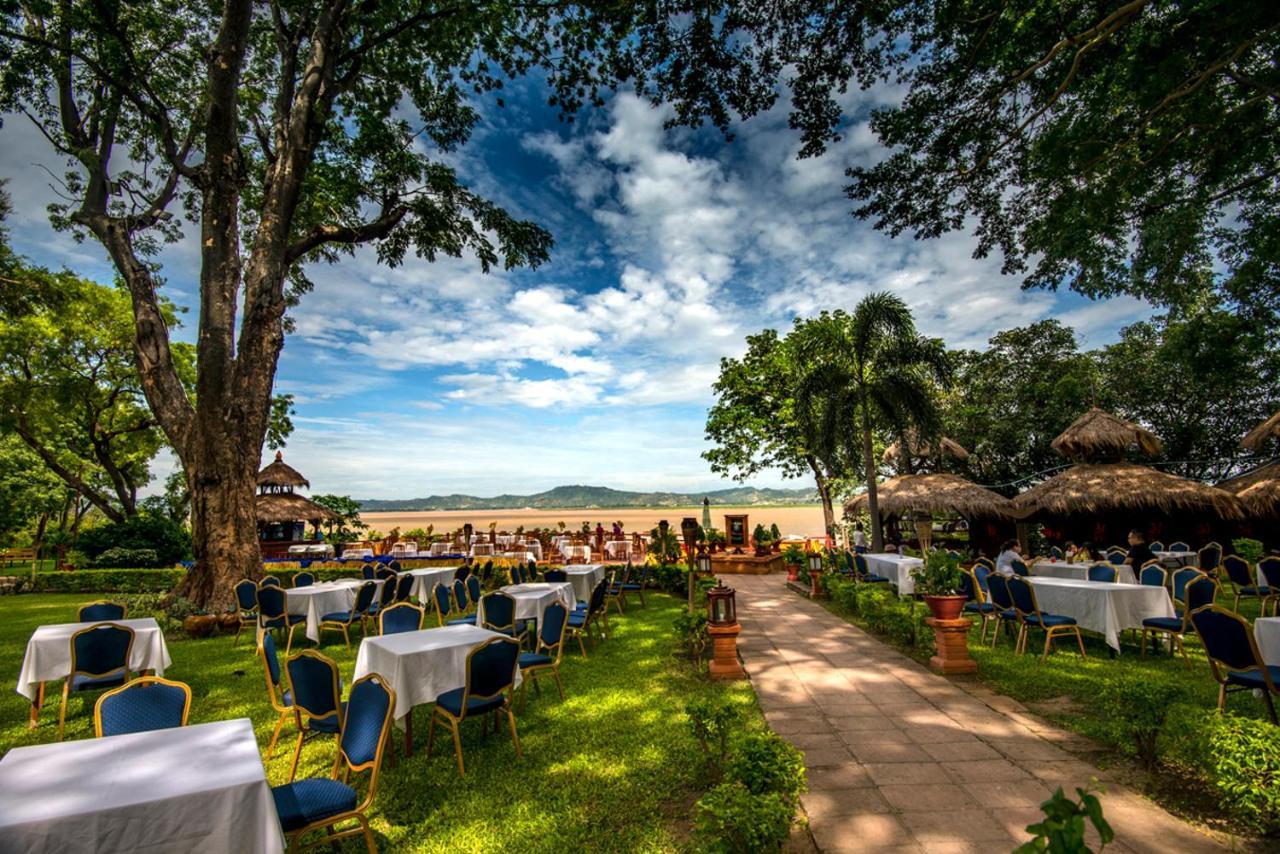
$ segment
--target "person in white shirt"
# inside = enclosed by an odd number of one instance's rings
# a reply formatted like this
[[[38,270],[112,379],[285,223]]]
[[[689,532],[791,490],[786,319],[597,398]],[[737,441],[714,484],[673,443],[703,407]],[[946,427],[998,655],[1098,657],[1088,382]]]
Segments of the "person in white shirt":
[[[1021,560],[1020,546],[1016,540],[1009,540],[1002,546],[1001,551],[996,560],[996,571],[1005,576],[1010,577],[1016,574],[1013,567],[1013,560]]]
[[[867,537],[861,522],[856,522],[853,534],[853,545],[856,552],[861,553],[865,553],[867,546]]]

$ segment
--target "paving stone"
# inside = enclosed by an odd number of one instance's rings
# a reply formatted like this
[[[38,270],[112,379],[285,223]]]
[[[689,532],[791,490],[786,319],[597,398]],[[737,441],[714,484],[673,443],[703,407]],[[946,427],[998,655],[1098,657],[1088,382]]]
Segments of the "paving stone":
[[[1014,844],[1015,838],[995,815],[983,810],[942,810],[912,813],[906,823],[911,832],[921,844],[931,848],[947,845],[978,845],[986,847],[981,850],[1001,849],[996,843],[1001,843],[1005,851]]]
[[[853,715],[846,715],[844,710],[839,710],[838,714],[833,711],[827,719],[835,730],[842,733],[851,732],[890,732],[897,733],[901,730],[893,721],[879,714],[865,716]]]
[[[908,742],[893,742],[884,741],[864,744],[851,745],[849,749],[857,760],[864,763],[879,762],[916,762],[931,761],[931,757],[918,745]]]
[[[812,790],[801,795],[801,803],[811,823],[846,816],[890,813],[891,807],[873,786],[858,788]]]
[[[949,784],[953,782],[944,770],[943,766],[935,762],[894,762],[892,763],[866,763],[865,768],[872,781],[879,786],[895,784]]]
[[[811,792],[873,787],[874,785],[864,766],[850,759],[840,765],[808,769],[806,774],[808,786]]]
[[[913,851],[921,850],[906,827],[897,817],[887,814],[866,814],[854,816],[839,817],[832,821],[822,822],[810,825],[816,843],[821,851],[836,854],[856,854],[860,852]]]
[[[905,813],[911,813],[925,811],[973,809],[978,807],[978,803],[969,794],[964,787],[948,782],[949,783],[879,785],[879,792],[895,809]]]
[[[936,761],[962,761],[992,759],[998,759],[1002,756],[995,749],[976,739],[971,741],[935,743],[924,743],[920,746]]]
[[[922,725],[907,725],[902,727],[902,731],[912,740],[923,745],[928,744],[955,743],[980,743],[977,738],[958,726],[945,726],[930,724]]]

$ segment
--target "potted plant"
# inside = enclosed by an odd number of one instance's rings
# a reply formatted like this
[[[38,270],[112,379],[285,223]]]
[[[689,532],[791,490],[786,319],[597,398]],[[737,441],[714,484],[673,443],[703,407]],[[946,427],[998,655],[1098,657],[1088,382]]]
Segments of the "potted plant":
[[[758,524],[753,531],[753,538],[756,557],[763,557],[768,556],[771,552],[770,546],[771,542],[770,533],[762,524]]]
[[[805,563],[805,553],[801,548],[795,545],[788,545],[782,552],[782,559],[786,565],[788,574],[787,580],[793,582],[799,580],[799,574]]]
[[[706,529],[706,539],[711,553],[715,553],[722,550],[726,542],[726,537],[724,533],[714,527]]]
[[[935,550],[926,555],[924,565],[911,571],[916,593],[921,594],[935,619],[942,620],[954,620],[960,617],[966,598],[962,591],[962,577],[958,559],[945,550]]]
[[[776,553],[781,550],[781,541],[782,537],[781,532],[777,524],[775,523],[770,526],[769,532],[772,551]]]

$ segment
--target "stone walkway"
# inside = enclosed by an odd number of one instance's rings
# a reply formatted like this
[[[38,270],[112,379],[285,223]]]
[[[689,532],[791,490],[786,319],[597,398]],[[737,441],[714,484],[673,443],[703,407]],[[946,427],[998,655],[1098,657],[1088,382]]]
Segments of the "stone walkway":
[[[1220,852],[1226,849],[1217,839],[1174,817],[1062,748],[1080,738],[1049,725],[1013,701],[985,690],[972,679],[963,684],[943,678],[819,606],[785,589],[781,576],[736,576],[741,655],[771,727],[804,752],[810,791],[801,798],[816,846],[826,852],[903,851],[955,854],[1009,851],[1028,838],[1023,828],[1043,817],[1038,806],[1060,784],[1068,794],[1096,777],[1106,789],[1103,812],[1118,836],[1107,852]]]

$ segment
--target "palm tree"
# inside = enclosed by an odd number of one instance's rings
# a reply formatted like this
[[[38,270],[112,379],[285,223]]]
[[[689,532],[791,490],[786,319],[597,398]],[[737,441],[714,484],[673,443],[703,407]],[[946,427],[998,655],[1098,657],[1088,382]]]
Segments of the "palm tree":
[[[909,309],[899,297],[885,292],[867,295],[850,314],[842,310],[826,312],[811,320],[798,320],[788,339],[805,371],[796,394],[798,414],[808,441],[824,458],[840,460],[845,471],[855,471],[860,461],[867,488],[873,551],[883,549],[883,532],[878,506],[873,438],[878,427],[900,437],[910,428],[924,438],[938,435],[940,418],[935,387],[949,383],[949,366],[941,341],[918,335]]]

